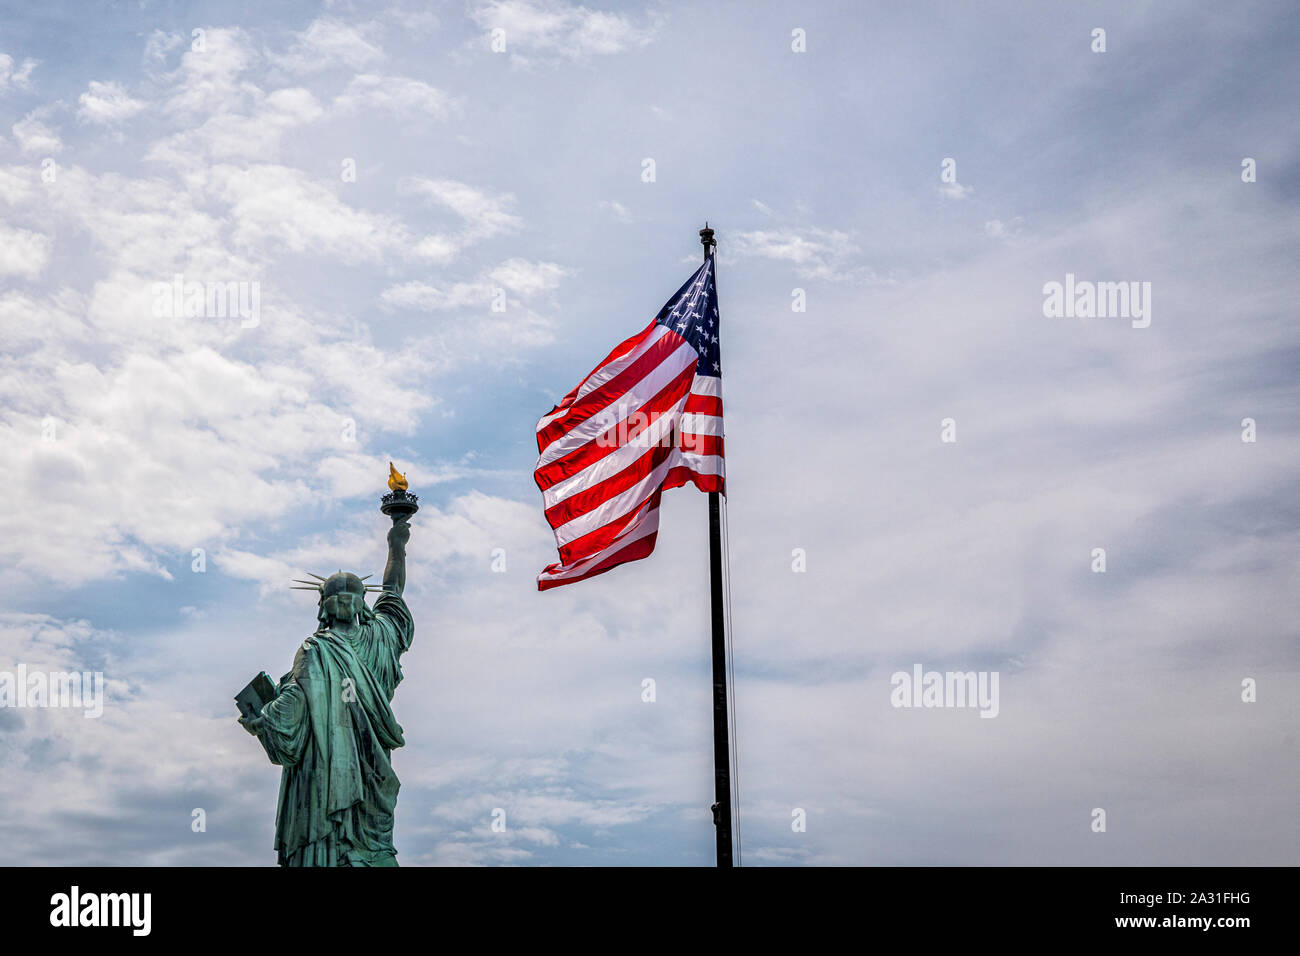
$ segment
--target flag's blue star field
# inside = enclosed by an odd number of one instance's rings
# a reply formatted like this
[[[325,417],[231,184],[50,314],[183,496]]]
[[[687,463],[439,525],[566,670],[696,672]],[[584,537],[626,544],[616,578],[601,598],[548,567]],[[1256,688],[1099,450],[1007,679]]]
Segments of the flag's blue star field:
[[[689,342],[700,356],[696,369],[697,375],[720,376],[719,317],[717,293],[712,256],[700,268],[678,291],[661,310],[657,317],[657,322],[672,329]]]

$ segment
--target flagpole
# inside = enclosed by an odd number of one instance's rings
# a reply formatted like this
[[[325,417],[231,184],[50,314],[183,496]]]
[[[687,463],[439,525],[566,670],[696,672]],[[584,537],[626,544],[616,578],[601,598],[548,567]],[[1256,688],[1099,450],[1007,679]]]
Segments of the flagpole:
[[[733,867],[730,760],[727,691],[726,624],[723,585],[722,543],[719,492],[709,492],[708,496],[709,522],[711,604],[715,797],[712,808],[716,834],[716,858],[718,867]],[[713,231],[707,224],[699,233],[706,262],[713,256],[716,245]]]

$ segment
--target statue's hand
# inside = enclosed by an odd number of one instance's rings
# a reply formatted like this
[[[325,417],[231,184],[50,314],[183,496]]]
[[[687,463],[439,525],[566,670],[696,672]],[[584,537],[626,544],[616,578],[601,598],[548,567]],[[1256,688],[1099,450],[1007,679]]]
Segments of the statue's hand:
[[[393,525],[388,534],[388,542],[391,548],[404,548],[410,537],[410,528],[407,516],[402,516],[394,521]]]
[[[264,722],[264,718],[260,716],[244,717],[241,716],[237,722],[242,725],[246,731],[252,735],[257,736],[262,729]]]

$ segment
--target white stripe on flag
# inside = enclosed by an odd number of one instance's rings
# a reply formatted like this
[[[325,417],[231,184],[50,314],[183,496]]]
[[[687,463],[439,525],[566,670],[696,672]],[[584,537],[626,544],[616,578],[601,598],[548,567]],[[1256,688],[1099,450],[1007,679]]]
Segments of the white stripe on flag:
[[[545,571],[539,576],[539,580],[559,580],[579,576],[611,556],[639,540],[657,531],[659,508],[655,507],[638,516],[624,531],[621,536],[599,551],[569,566],[552,571]]]
[[[712,435],[721,436],[723,432],[723,419],[718,416],[707,415],[695,413],[686,413],[681,416],[681,432],[700,435]]]
[[[630,389],[602,410],[576,425],[545,448],[534,470],[540,469],[586,444],[608,429],[638,410],[692,364],[698,360],[698,355],[691,345],[684,343]]]
[[[549,509],[571,495],[591,487],[614,476],[639,459],[653,446],[672,433],[686,401],[685,395],[677,404],[654,421],[642,432],[628,441],[625,445],[612,449],[604,456],[570,477],[561,481],[543,492],[544,508]]]
[[[557,545],[563,546],[580,537],[613,522],[631,512],[644,503],[664,481],[664,477],[671,466],[672,458],[671,454],[635,485],[603,502],[600,506],[573,519],[554,529]]]

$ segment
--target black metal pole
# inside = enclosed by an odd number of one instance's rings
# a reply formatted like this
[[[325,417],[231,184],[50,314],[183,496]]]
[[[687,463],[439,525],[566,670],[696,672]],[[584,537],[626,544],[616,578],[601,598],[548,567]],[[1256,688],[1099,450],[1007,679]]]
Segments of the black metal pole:
[[[712,808],[715,826],[717,867],[733,867],[729,736],[726,677],[727,673],[721,532],[720,527],[720,493],[711,491],[708,496],[709,515],[710,566],[712,635],[713,718],[714,736],[715,800]],[[699,233],[706,261],[712,256],[715,248],[714,232],[707,224]]]

